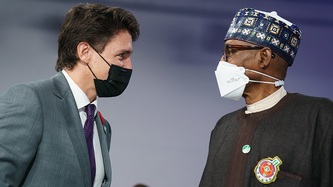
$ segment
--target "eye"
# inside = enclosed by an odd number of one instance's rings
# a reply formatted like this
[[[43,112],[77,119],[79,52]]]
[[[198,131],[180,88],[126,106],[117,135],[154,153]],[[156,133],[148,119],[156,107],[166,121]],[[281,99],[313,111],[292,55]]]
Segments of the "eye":
[[[226,48],[224,52],[224,53],[226,56],[230,56],[232,54],[232,50],[230,48]]]
[[[225,52],[227,56],[230,56],[232,53],[231,49],[229,48],[227,48]]]
[[[123,51],[125,52],[120,52],[117,56],[122,60],[126,60],[124,59],[129,58],[132,53],[129,51]]]
[[[116,56],[118,56],[120,60],[122,60],[126,58],[126,53],[121,53]]]
[[[237,52],[237,49],[233,48],[228,48],[228,50],[227,51],[229,56],[230,56]]]

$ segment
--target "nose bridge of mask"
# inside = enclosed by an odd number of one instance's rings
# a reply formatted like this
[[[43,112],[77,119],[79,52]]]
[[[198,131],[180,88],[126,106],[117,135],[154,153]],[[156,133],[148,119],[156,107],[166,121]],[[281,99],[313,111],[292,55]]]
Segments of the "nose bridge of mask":
[[[216,70],[218,71],[222,69],[227,69],[234,72],[241,73],[245,73],[245,68],[243,67],[239,67],[235,65],[224,61],[220,61],[218,65]]]
[[[284,85],[284,81],[283,80],[279,80],[278,78],[268,75],[258,71],[249,69],[245,69],[246,71],[250,71],[256,73],[270,78],[275,80],[277,80],[273,82],[263,81],[253,80],[249,80],[249,82],[254,82],[268,84],[273,84],[276,86],[274,87],[282,86]]]
[[[218,66],[215,72],[215,74],[220,92],[221,96],[222,97],[227,95],[238,90],[243,93],[243,86],[245,89],[245,85],[249,82],[249,78],[244,74],[245,72],[245,68],[241,67],[222,61],[220,61]]]
[[[108,78],[113,80],[115,81],[124,82],[128,81],[127,80],[128,75],[130,78],[132,71],[132,69],[129,69],[125,68],[115,65],[111,65],[109,72],[109,76]]]

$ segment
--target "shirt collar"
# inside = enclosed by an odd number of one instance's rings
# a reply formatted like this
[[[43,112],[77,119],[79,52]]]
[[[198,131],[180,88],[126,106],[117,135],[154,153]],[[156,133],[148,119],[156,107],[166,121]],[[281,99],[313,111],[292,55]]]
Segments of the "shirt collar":
[[[88,98],[84,92],[82,90],[72,79],[65,70],[62,70],[62,72],[64,75],[69,85],[74,97],[78,110],[84,110],[84,107],[89,104],[90,104],[90,102]],[[97,99],[92,102],[96,107],[96,110],[94,111],[97,111]]]
[[[247,105],[247,109],[245,112],[245,114],[249,114],[263,111],[273,107],[275,105],[284,97],[287,93],[283,86],[281,86],[281,88],[277,90],[277,91],[263,99],[257,102],[250,105]]]

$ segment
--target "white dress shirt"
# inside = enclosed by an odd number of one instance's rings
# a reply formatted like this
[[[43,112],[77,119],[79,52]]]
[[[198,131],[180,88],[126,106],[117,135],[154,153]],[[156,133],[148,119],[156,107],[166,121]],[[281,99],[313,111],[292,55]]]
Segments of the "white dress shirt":
[[[84,92],[81,89],[71,78],[65,70],[61,70],[64,75],[67,81],[74,96],[75,101],[78,108],[80,117],[81,119],[82,127],[84,127],[84,124],[87,118],[87,115],[85,111],[85,106],[91,103],[90,102],[88,98]],[[104,179],[105,175],[103,160],[101,150],[100,142],[98,133],[96,125],[95,121],[93,136],[93,141],[95,157],[96,167],[96,173],[93,187],[100,187]],[[90,104],[93,104],[96,106],[95,115],[96,117],[97,111],[97,99]]]

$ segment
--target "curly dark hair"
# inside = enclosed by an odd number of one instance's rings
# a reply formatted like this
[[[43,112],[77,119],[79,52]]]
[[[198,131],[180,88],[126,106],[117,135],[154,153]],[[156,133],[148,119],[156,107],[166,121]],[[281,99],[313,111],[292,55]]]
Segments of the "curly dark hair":
[[[98,52],[102,52],[109,41],[122,30],[126,30],[131,34],[133,42],[137,40],[140,34],[139,25],[133,14],[119,7],[110,7],[100,4],[85,4],[80,4],[70,9],[66,15],[58,36],[58,57],[55,69],[58,72],[65,68],[73,69],[78,60],[76,48],[79,43],[85,41],[94,47]]]

